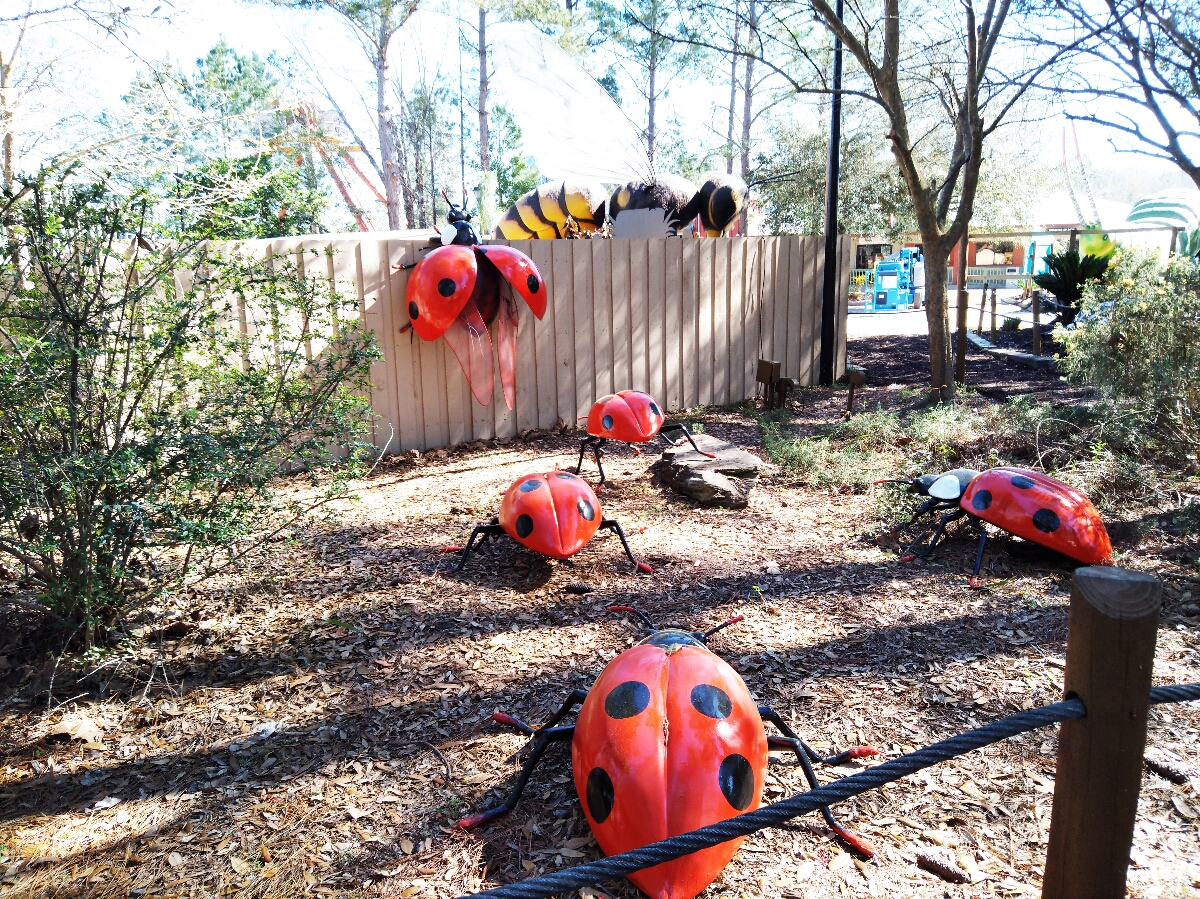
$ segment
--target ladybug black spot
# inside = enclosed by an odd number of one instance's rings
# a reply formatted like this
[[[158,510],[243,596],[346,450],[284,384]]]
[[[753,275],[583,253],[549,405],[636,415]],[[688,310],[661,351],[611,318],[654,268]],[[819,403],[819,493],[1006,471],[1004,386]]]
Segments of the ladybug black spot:
[[[1021,489],[1028,489],[1034,486],[1035,482],[1031,479],[1023,475],[1014,475],[1011,479],[1012,486]]]
[[[735,753],[726,757],[721,763],[718,774],[720,788],[723,794],[732,807],[740,811],[746,809],[754,798],[754,774],[750,763],[744,756]]]
[[[611,429],[613,425],[613,419],[611,415],[605,415],[602,420],[602,424],[605,429]]]
[[[526,493],[533,491],[541,486],[541,481],[536,479],[531,479],[522,483],[519,488],[519,492]]]
[[[693,688],[690,695],[690,702],[696,710],[709,718],[720,719],[727,718],[732,712],[732,703],[728,694],[716,686],[707,684],[700,684]]]
[[[991,492],[985,489],[981,489],[972,497],[971,504],[974,509],[978,511],[985,511],[991,504],[993,498]]]
[[[569,473],[560,472],[555,475],[558,479],[571,481],[576,480],[575,476]]]
[[[657,404],[653,402],[649,404],[649,409],[652,414],[656,416],[660,416],[662,414]]]
[[[527,514],[522,514],[516,519],[515,528],[518,536],[522,538],[528,537],[533,532],[533,522],[531,517]]]
[[[451,278],[442,278],[439,282],[437,287],[439,294],[445,297],[449,297],[453,295],[456,289],[456,284]]]
[[[603,823],[611,813],[615,797],[614,788],[611,778],[603,768],[595,767],[588,775],[585,793],[588,810],[595,823]]]
[[[604,707],[607,715],[615,719],[623,719],[632,717],[642,712],[650,703],[650,691],[644,683],[637,681],[628,681],[619,685],[610,692],[605,700]]]
[[[410,301],[408,305],[409,317],[414,320],[418,318],[419,313],[419,309],[415,301]]]
[[[1059,516],[1053,511],[1049,509],[1044,508],[1038,510],[1033,516],[1033,523],[1038,530],[1045,533],[1051,533],[1055,531],[1060,527],[1061,523]]]
[[[595,516],[595,511],[593,506],[585,499],[580,499],[577,504],[577,508],[581,517],[587,521],[592,521]]]
[[[527,284],[529,292],[535,294],[537,293],[540,287],[540,282],[536,275],[530,274],[527,279]]]

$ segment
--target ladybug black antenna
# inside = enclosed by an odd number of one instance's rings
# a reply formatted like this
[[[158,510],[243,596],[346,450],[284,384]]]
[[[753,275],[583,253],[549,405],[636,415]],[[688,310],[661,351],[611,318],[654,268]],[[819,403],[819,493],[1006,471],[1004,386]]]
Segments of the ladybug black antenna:
[[[731,618],[700,635],[703,642],[706,642],[709,637],[719,631],[733,624],[743,621],[746,617],[743,615],[738,615]]]
[[[647,616],[632,606],[627,606],[615,605],[609,607],[609,610],[615,612],[625,612],[632,613],[639,618],[651,633],[655,633],[658,629]]]

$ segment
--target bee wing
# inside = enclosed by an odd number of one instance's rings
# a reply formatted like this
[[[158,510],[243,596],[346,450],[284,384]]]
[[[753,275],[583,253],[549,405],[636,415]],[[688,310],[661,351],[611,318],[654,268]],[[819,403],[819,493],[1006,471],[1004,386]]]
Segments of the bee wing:
[[[469,302],[463,308],[459,315],[449,326],[443,336],[456,356],[475,398],[481,405],[486,406],[491,403],[494,391],[494,368],[492,342],[486,326],[474,302]]]

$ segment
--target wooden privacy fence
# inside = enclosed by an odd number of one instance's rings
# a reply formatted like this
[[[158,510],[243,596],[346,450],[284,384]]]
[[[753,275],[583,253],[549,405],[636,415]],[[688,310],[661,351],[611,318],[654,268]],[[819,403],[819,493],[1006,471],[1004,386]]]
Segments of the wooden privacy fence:
[[[756,395],[756,360],[766,358],[782,362],[782,375],[807,386],[816,383],[821,345],[821,299],[824,267],[823,238],[790,236],[718,239],[506,241],[531,257],[542,273],[549,298],[546,316],[539,322],[520,301],[515,408],[506,410],[498,384],[491,406],[476,404],[454,355],[444,340],[426,342],[400,330],[408,321],[404,299],[409,272],[398,267],[421,257],[425,242],[374,237],[344,238],[315,235],[256,242],[255,251],[295,257],[307,276],[331,279],[343,295],[359,297],[360,313],[376,335],[384,357],[371,370],[375,446],[393,451],[433,448],[481,439],[512,437],[524,430],[577,424],[598,397],[629,387],[651,393],[670,411],[740,401]],[[844,372],[851,249],[850,238],[839,239],[836,373]]]

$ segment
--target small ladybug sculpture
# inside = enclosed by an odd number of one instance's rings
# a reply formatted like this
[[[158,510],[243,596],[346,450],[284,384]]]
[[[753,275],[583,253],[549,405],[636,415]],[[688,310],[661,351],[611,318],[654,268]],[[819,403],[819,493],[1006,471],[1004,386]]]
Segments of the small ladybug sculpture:
[[[1036,471],[999,466],[981,473],[972,469],[955,469],[940,475],[924,475],[911,480],[886,479],[875,483],[901,483],[929,498],[913,514],[912,521],[923,515],[948,510],[939,520],[929,544],[918,554],[911,553],[915,543],[902,555],[903,562],[927,556],[943,536],[947,525],[966,516],[980,528],[980,538],[970,584],[977,586],[987,535],[985,523],[1056,551],[1086,565],[1107,565],[1113,562],[1111,542],[1098,512],[1087,497],[1070,486]]]
[[[587,436],[583,439],[576,471],[581,473],[584,454],[591,447],[600,474],[599,487],[605,483],[606,478],[601,462],[602,448],[609,439],[630,444],[648,443],[660,434],[669,445],[676,446],[686,439],[697,452],[710,458],[715,458],[714,454],[699,449],[687,427],[682,424],[667,423],[659,405],[648,393],[632,390],[625,390],[602,398],[593,405],[587,419]],[[666,436],[666,432],[680,431],[683,436],[677,443]]]
[[[509,715],[497,712],[492,719],[531,736],[532,748],[510,797],[500,806],[457,822],[460,828],[474,828],[514,810],[533,769],[551,743],[570,740],[574,780],[584,813],[600,847],[610,856],[756,809],[761,801],[769,749],[794,751],[810,785],[818,786],[811,761],[834,765],[880,752],[864,745],[826,759],[807,746],[771,708],[757,706],[739,674],[704,645],[710,635],[744,618],[736,616],[704,633],[674,628],[656,629],[647,617],[629,606],[612,606],[611,611],[636,613],[651,634],[612,660],[589,691],[575,690],[545,724],[536,729]],[[652,899],[691,899],[711,883],[730,861],[742,840],[738,838],[629,875],[629,879]],[[827,807],[821,809],[828,826],[856,851],[870,858],[874,848],[838,824]],[[575,726],[556,726],[576,705],[581,705]],[[764,721],[774,724],[784,736],[766,735]]]
[[[471,552],[488,537],[505,534],[535,552],[560,560],[573,556],[601,529],[612,530],[617,534],[630,560],[640,571],[651,572],[652,566],[633,557],[622,528],[617,521],[603,518],[600,503],[588,483],[570,472],[554,471],[522,476],[510,486],[502,501],[498,517],[491,524],[475,526],[455,570],[462,570]],[[458,547],[447,547],[446,551],[456,551]]]
[[[424,341],[444,337],[457,358],[476,400],[482,405],[490,405],[494,390],[494,370],[497,358],[506,406],[512,410],[515,396],[515,364],[517,333],[517,306],[510,292],[501,289],[504,282],[519,295],[539,319],[545,315],[547,300],[543,279],[533,262],[521,252],[505,246],[481,246],[467,215],[450,203],[449,225],[441,230],[441,245],[416,263],[401,265],[402,269],[415,268],[407,283],[405,299],[410,328]],[[498,318],[496,360],[487,326]]]

